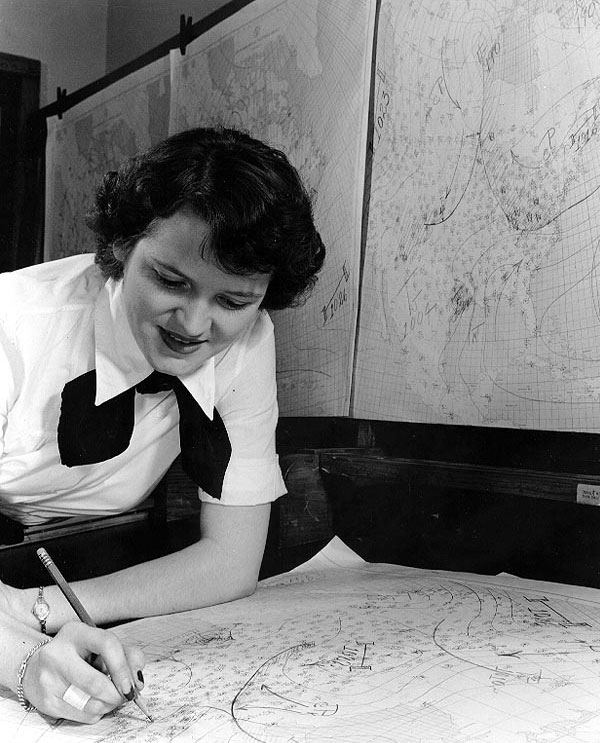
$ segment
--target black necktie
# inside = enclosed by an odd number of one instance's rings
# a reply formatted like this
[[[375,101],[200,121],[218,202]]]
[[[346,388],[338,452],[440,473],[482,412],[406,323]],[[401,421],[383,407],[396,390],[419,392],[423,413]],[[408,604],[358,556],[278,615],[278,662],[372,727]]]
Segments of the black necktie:
[[[145,394],[174,390],[179,409],[179,430],[183,469],[195,483],[213,497],[220,498],[224,476],[231,454],[231,445],[223,421],[215,408],[212,422],[184,385],[177,377],[155,372],[137,385],[98,406],[94,404],[96,392],[96,371],[92,370],[68,382],[63,389],[60,416],[58,427],[58,444],[61,462],[68,467],[97,463],[113,458],[127,449],[134,429],[134,407],[136,391]]]

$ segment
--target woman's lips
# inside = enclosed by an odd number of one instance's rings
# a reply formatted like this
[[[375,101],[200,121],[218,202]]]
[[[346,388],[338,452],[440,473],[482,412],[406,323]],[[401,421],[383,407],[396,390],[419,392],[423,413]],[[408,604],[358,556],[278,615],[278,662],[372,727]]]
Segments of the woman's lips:
[[[159,326],[159,332],[164,343],[169,349],[179,354],[189,354],[195,351],[207,341],[203,340],[193,339],[169,331]]]

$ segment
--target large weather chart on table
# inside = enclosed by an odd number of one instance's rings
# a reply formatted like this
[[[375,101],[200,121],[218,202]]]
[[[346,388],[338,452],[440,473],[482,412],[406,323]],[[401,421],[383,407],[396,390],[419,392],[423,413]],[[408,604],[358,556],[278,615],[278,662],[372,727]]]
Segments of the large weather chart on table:
[[[52,721],[22,710],[13,696],[0,697],[0,737],[13,743],[152,743],[251,743],[584,743],[596,743],[600,738],[600,591],[521,580],[507,576],[490,577],[365,563],[336,539],[305,567],[263,582],[254,596],[221,606],[165,617],[142,620],[116,629],[122,637],[141,646],[147,655],[145,699],[155,720],[150,724],[134,705],[127,705],[92,727]]]

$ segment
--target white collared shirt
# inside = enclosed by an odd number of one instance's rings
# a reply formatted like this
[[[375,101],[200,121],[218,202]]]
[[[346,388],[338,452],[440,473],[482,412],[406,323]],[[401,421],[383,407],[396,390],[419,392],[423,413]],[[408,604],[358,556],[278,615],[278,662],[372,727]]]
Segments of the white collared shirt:
[[[0,275],[0,511],[29,525],[59,516],[115,514],[135,507],[152,491],[179,453],[178,407],[173,392],[135,396],[135,428],[129,447],[117,457],[97,464],[68,467],[61,464],[57,444],[57,430],[62,389],[67,382],[95,368],[97,379],[96,405],[106,401],[143,380],[152,370],[133,338],[122,304],[121,282],[105,281],[90,254],[68,257]],[[286,492],[275,451],[275,429],[277,421],[274,334],[269,314],[261,312],[254,324],[231,347],[207,362],[197,373],[180,378],[211,419],[215,406],[224,422],[233,448],[220,501],[200,489],[200,499],[230,505],[251,505],[269,502]]]

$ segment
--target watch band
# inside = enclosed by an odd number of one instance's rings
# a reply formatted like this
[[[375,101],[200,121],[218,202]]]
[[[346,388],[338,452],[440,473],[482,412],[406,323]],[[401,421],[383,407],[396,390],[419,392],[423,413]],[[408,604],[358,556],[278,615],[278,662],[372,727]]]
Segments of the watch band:
[[[32,613],[38,620],[40,624],[41,633],[46,634],[46,622],[50,612],[50,607],[48,603],[44,598],[43,593],[44,589],[42,585],[39,589],[37,598],[32,608]]]

